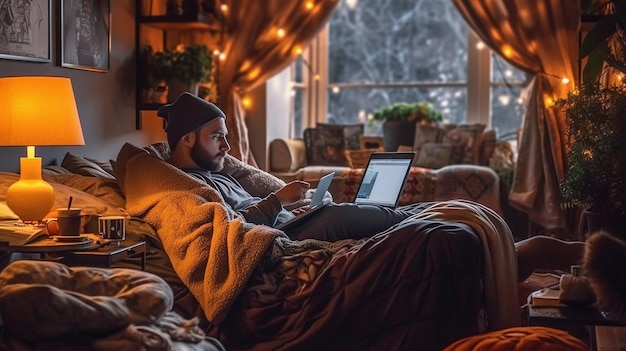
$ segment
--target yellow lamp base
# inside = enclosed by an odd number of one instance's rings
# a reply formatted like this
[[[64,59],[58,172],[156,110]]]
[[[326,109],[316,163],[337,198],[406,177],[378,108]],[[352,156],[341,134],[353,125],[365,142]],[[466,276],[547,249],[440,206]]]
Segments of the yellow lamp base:
[[[20,179],[9,187],[6,194],[7,204],[10,209],[24,222],[32,222],[41,221],[51,210],[54,204],[55,198],[54,190],[52,186],[41,178],[41,158],[20,158],[21,173]]]

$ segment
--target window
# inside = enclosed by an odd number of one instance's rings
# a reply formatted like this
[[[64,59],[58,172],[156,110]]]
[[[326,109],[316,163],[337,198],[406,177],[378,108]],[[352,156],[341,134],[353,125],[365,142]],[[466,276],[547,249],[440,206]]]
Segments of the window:
[[[447,120],[453,123],[484,123],[498,129],[499,137],[513,135],[519,126],[524,112],[520,94],[526,82],[526,74],[493,54],[472,34],[464,20],[450,1],[432,0],[344,0],[338,5],[327,26],[292,68],[293,86],[293,137],[300,137],[303,129],[320,121],[332,123],[365,123],[367,135],[382,135],[380,126],[367,124],[368,116],[378,109],[396,102],[412,102],[429,101],[442,111]]]

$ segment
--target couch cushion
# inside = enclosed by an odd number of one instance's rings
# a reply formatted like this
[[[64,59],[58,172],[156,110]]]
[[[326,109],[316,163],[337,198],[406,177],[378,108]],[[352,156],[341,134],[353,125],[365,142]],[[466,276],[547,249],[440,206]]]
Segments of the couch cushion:
[[[270,160],[270,170],[277,172],[293,172],[300,168],[306,166],[306,155],[304,141],[300,139],[283,139],[281,138],[273,140],[270,144],[269,156]]]

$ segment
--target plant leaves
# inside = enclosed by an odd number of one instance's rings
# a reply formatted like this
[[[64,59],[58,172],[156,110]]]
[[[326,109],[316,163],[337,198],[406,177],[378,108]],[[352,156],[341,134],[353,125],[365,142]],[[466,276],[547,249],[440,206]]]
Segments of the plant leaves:
[[[605,46],[599,48],[588,55],[587,61],[584,67],[583,72],[583,81],[586,85],[591,82],[596,81],[602,72],[604,64],[606,58],[609,54],[608,48]]]
[[[616,14],[610,14],[612,15],[602,16],[598,22],[594,25],[586,35],[581,45],[579,53],[579,58],[581,59],[590,55],[598,46],[602,44],[614,34],[615,34],[617,29],[616,24],[619,20]]]

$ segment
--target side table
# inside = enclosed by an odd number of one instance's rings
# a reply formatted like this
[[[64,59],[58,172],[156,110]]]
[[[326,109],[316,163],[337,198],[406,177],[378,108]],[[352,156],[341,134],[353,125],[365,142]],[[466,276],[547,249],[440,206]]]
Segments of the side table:
[[[127,258],[137,257],[141,257],[141,269],[145,271],[146,261],[146,241],[142,241],[131,244],[122,244],[118,246],[110,245],[101,246],[91,250],[70,251],[66,253],[62,261],[68,265],[80,265],[101,267],[108,268],[114,263]]]
[[[566,306],[560,307],[535,307],[531,305],[526,305],[524,309],[525,324],[532,326],[543,326],[552,327],[571,332],[579,328],[585,328],[588,335],[588,344],[592,350],[597,350],[597,346],[595,328],[597,326],[626,326],[626,323],[612,319],[608,313],[604,312],[593,306],[575,307]],[[580,335],[575,335],[583,340],[585,338]]]

